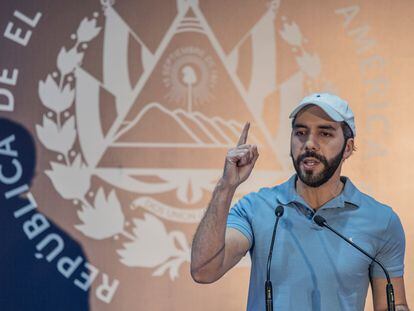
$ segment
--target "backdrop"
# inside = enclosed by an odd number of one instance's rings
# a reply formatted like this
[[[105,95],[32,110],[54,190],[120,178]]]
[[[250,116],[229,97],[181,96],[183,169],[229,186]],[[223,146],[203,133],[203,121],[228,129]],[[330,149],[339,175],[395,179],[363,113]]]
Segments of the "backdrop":
[[[235,199],[249,192],[284,181],[294,172],[289,156],[290,111],[304,95],[314,91],[331,91],[348,100],[356,116],[356,151],[343,170],[360,188],[393,208],[399,215],[405,228],[407,243],[405,280],[408,298],[414,304],[414,248],[414,220],[410,197],[414,188],[411,162],[414,150],[412,136],[414,45],[408,35],[414,26],[414,2],[407,0],[394,1],[320,0],[230,1],[162,0],[10,1],[0,3],[0,99],[1,223],[2,233],[0,306],[6,310],[240,310],[246,306],[250,259],[245,259],[221,280],[211,285],[198,285],[192,281],[189,272],[190,248],[192,237],[221,172],[227,148],[234,146],[245,121],[253,123],[249,142],[258,144],[261,155],[250,179],[240,187]],[[366,310],[373,309],[369,295]]]

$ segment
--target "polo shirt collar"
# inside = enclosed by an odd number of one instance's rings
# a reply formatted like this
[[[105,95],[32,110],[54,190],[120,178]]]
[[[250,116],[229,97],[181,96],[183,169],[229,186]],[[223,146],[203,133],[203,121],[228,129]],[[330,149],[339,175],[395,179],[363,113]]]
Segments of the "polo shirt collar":
[[[321,208],[355,207],[358,207],[360,204],[361,193],[347,177],[341,177],[341,179],[345,184],[343,191],[336,197],[324,204]],[[306,206],[307,205],[303,198],[297,193],[296,188],[296,184],[297,176],[295,173],[289,180],[277,187],[281,190],[277,194],[277,199],[281,204],[286,205],[290,203],[295,202],[300,203]]]

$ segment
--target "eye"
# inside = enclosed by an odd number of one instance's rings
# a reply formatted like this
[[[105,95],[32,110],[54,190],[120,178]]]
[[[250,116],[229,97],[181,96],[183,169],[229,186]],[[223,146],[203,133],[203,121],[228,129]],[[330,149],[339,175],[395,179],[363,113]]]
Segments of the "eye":
[[[306,134],[304,130],[296,130],[294,133],[295,136],[304,136]]]
[[[321,136],[326,137],[332,137],[333,136],[332,133],[324,131],[323,130],[320,134]]]

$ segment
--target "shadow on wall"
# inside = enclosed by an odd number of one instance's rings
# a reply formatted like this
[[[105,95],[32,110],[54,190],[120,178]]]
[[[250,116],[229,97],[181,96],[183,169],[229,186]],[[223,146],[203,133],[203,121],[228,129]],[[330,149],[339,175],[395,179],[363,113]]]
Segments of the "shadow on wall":
[[[0,246],[0,310],[24,311],[29,310],[33,311],[41,310],[78,311],[89,310],[89,293],[85,278],[81,278],[81,271],[86,258],[79,244],[44,216],[36,210],[35,199],[30,192],[30,185],[33,179],[36,165],[36,152],[33,139],[28,131],[22,126],[9,120],[0,117]]]

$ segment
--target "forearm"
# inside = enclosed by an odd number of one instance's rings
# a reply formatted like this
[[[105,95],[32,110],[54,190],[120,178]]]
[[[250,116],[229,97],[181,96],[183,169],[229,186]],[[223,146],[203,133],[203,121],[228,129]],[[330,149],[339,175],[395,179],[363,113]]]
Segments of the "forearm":
[[[373,303],[375,311],[387,311],[387,297],[385,289],[387,284],[387,278],[372,278],[371,283],[372,292],[373,296]],[[405,291],[404,279],[402,275],[401,277],[395,277],[391,278],[391,282],[393,285],[394,290],[395,310],[398,311],[408,311],[410,310],[408,306]]]
[[[225,239],[226,225],[229,208],[236,189],[226,186],[221,179],[215,189],[208,207],[205,214],[198,227],[192,243],[191,264],[191,274],[196,281],[203,282],[203,279],[215,279],[220,274],[225,252]]]

